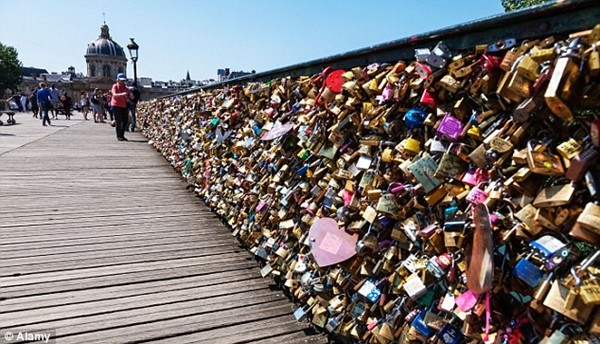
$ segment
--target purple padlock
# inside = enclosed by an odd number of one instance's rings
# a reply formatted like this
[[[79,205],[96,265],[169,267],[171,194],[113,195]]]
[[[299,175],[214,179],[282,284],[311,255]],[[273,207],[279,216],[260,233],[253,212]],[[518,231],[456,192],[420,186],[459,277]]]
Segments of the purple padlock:
[[[452,141],[456,141],[459,137],[463,129],[462,123],[460,121],[449,114],[446,114],[441,121],[436,132],[436,136]]]
[[[263,201],[265,200],[260,200],[259,204],[256,207],[256,212],[263,212],[261,211],[266,210],[267,202]]]
[[[404,191],[407,188],[401,183],[394,183],[390,191],[392,194],[396,194]]]

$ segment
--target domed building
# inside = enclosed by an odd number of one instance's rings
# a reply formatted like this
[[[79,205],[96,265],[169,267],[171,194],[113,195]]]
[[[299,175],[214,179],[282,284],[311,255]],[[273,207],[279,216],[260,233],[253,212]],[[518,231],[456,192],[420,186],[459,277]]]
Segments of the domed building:
[[[87,67],[87,78],[107,78],[114,79],[118,73],[126,73],[127,67],[127,60],[123,48],[117,43],[113,41],[109,33],[109,27],[104,23],[101,27],[101,33],[99,37],[89,44],[85,56]]]

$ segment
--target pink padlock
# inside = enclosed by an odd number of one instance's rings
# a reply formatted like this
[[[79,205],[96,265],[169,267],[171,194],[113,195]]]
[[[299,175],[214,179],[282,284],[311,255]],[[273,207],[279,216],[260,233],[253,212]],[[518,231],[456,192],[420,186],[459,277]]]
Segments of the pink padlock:
[[[486,185],[489,183],[485,182],[479,184],[470,191],[466,198],[467,201],[474,205],[477,205],[482,203],[486,201],[489,195],[481,187],[482,185]]]
[[[478,295],[474,293],[470,290],[468,290],[456,298],[455,297],[455,302],[458,307],[464,312],[466,312],[472,309],[477,303],[478,299]]]
[[[486,181],[485,175],[484,175],[482,170],[479,168],[475,169],[471,169],[463,176],[462,181],[464,183],[473,186],[475,186],[485,181]]]

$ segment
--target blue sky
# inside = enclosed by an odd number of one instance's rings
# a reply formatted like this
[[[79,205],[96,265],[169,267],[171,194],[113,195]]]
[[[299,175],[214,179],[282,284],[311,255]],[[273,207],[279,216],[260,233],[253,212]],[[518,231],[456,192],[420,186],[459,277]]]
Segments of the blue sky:
[[[139,45],[138,76],[150,77],[156,80],[181,80],[189,69],[191,78],[201,80],[216,77],[217,68],[261,72],[362,48],[503,13],[499,0],[464,0],[458,1],[436,0],[404,1],[302,0],[298,1],[254,0],[230,0],[224,1],[202,0],[109,0],[93,1],[71,0],[2,0],[0,15],[0,43],[15,47],[24,66],[32,66],[56,72],[64,71],[71,65],[79,72],[85,72],[85,52],[88,44],[99,36],[104,17],[113,39],[125,48],[132,36]],[[129,64],[128,75],[133,76],[132,68]]]

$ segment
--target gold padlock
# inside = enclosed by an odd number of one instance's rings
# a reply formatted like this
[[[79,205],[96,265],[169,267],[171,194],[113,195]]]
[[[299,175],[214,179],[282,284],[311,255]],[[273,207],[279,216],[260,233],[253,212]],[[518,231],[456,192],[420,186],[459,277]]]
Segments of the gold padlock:
[[[545,146],[533,141],[529,141],[527,147],[527,163],[532,173],[554,176],[564,175],[564,168],[560,159],[557,155],[550,154]]]
[[[575,92],[575,86],[580,74],[578,62],[575,57],[571,56],[577,48],[576,46],[570,46],[568,50],[560,57],[555,62],[555,66],[544,96],[546,103],[550,109],[556,116],[569,123],[573,121],[574,117],[572,112],[568,105],[571,97]],[[572,41],[572,45],[575,45],[576,41]]]
[[[589,305],[600,305],[600,281],[593,279],[586,279],[582,284],[580,288],[580,296],[584,304]]]
[[[584,229],[591,231],[597,234],[600,234],[600,206],[590,202],[586,204],[583,212],[579,216],[577,219],[577,223]]]
[[[526,79],[532,81],[536,81],[540,74],[540,67],[539,63],[534,60],[528,55],[524,55],[519,63],[517,67],[517,73],[522,76]]]

